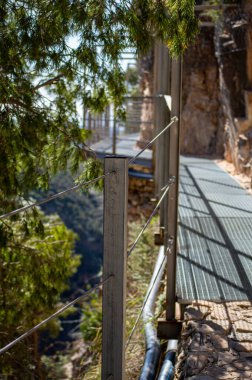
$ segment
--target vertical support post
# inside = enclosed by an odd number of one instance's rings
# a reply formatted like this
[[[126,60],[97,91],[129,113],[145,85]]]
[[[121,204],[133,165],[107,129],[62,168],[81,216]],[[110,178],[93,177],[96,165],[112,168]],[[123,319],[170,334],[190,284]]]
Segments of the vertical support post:
[[[177,116],[179,120],[176,124],[171,127],[169,131],[169,147],[168,145],[169,156],[168,169],[169,177],[173,176],[177,177],[175,183],[171,188],[168,195],[168,201],[167,216],[165,232],[165,248],[167,248],[171,238],[173,240],[173,244],[170,253],[168,253],[167,262],[167,286],[166,303],[167,307],[166,312],[166,319],[170,320],[175,318],[176,287],[176,271],[177,249],[178,210],[178,201],[179,179],[179,166],[180,144],[180,116],[181,112],[182,74],[182,62],[181,57],[177,59],[172,59],[171,92],[172,102],[171,117]]]
[[[105,158],[105,173],[115,172],[105,178],[104,197],[104,241],[103,274],[104,278],[114,276],[103,284],[103,311],[102,334],[102,380],[125,380],[125,314],[126,292],[126,269],[127,247],[127,219],[128,197],[128,159],[124,157],[116,157],[111,156]]]
[[[155,98],[155,123],[156,131],[158,132],[168,124],[170,120],[170,112],[163,96],[161,95],[169,95],[171,90],[170,75],[170,58],[168,48],[160,41],[155,42],[154,55],[154,93],[162,96]],[[159,197],[160,195],[160,190],[167,182],[168,177],[167,160],[167,146],[168,132],[166,132],[157,142],[158,149],[155,150],[155,172],[156,192]],[[166,211],[164,202],[160,209],[160,226],[164,227],[164,216]]]

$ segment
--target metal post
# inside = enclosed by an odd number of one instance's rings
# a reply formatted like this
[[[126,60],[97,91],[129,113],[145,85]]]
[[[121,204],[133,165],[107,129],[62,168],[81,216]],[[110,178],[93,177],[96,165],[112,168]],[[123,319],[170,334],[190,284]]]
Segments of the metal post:
[[[125,313],[126,291],[126,269],[127,247],[127,224],[128,190],[128,159],[124,157],[116,157],[111,156],[105,158],[105,173],[114,172],[105,178],[104,199],[104,238],[103,277],[106,278],[112,275],[113,277],[103,285],[103,313],[102,332],[103,336],[102,341],[102,380],[125,380]]]
[[[169,241],[173,238],[173,245],[170,253],[168,253],[167,262],[167,286],[166,303],[167,307],[166,312],[166,319],[170,320],[175,318],[176,287],[176,276],[177,242],[178,212],[179,169],[179,164],[180,146],[179,142],[180,136],[181,93],[182,77],[181,79],[182,69],[181,71],[182,62],[181,57],[177,59],[172,59],[171,93],[172,101],[171,117],[177,116],[179,120],[176,124],[171,127],[169,131],[169,145],[167,148],[169,153],[168,171],[169,177],[174,176],[176,177],[176,183],[172,186],[168,196],[168,201],[167,216],[165,232],[165,247],[168,247]]]

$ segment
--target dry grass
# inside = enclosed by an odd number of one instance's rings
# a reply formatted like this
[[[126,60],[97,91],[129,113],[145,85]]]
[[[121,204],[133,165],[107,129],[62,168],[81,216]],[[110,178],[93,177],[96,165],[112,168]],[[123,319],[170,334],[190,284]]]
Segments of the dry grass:
[[[132,329],[139,314],[153,271],[159,249],[154,244],[154,221],[149,227],[142,237],[140,242],[132,253],[128,261],[127,284],[126,322],[126,341]],[[141,319],[128,346],[126,352],[126,380],[133,380],[138,379],[143,364],[145,351],[144,329]],[[93,355],[94,361],[84,376],[79,380],[100,380],[101,376],[100,369],[101,359],[98,355]],[[129,228],[129,241],[133,242],[141,229],[141,223],[131,222]]]
[[[154,244],[154,222],[142,237],[141,240],[129,259],[128,266],[128,272],[127,276],[128,280],[128,292],[126,309],[127,337],[128,337],[140,312],[147,289],[152,275],[159,249]],[[133,380],[138,379],[143,364],[145,351],[144,328],[141,318],[126,351],[126,380]],[[130,241],[134,241],[138,232],[141,228],[140,224],[132,223],[129,231]]]

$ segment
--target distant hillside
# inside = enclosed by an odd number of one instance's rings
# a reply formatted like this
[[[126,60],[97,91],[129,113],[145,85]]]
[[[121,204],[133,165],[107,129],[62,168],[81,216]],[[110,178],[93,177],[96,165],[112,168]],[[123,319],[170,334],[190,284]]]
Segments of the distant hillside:
[[[82,256],[81,264],[77,273],[71,281],[71,288],[74,289],[78,287],[82,287],[83,283],[87,281],[99,272],[102,262],[103,236],[103,230],[102,226],[103,220],[103,198],[102,193],[75,191],[52,201],[42,206],[42,210],[48,214],[57,213],[64,222],[66,226],[78,234],[79,239],[76,243],[75,251]],[[51,181],[50,190],[46,193],[37,193],[34,197],[38,199],[54,194],[73,186],[73,181],[70,174],[65,172],[59,174]]]

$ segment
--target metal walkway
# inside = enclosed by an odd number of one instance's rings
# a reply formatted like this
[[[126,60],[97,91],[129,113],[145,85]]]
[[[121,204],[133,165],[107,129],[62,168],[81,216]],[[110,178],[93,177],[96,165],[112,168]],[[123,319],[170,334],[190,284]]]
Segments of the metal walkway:
[[[177,270],[177,291],[179,302],[184,303],[194,300],[252,300],[252,196],[242,189],[238,183],[211,160],[198,158],[181,157],[180,172],[179,215],[179,248]]]
[[[130,158],[134,157],[137,153],[141,151],[141,149],[136,147],[136,143],[139,137],[139,133],[132,134],[126,134],[117,139],[116,146],[116,154],[119,156],[125,156]],[[96,152],[97,157],[103,158],[107,155],[112,154],[112,147],[113,143],[111,138],[107,138],[91,145],[92,150]],[[145,150],[141,155],[136,161],[135,164],[147,167],[152,167],[152,150]]]

